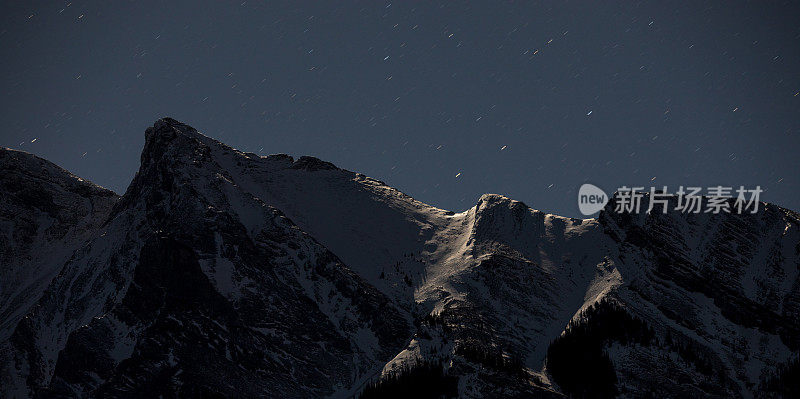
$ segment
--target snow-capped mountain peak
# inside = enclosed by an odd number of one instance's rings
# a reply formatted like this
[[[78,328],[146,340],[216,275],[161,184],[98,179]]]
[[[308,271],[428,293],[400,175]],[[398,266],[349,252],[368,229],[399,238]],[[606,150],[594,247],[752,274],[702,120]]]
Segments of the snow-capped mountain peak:
[[[259,155],[238,151],[168,117],[147,128],[140,169],[122,197],[75,177],[46,161],[12,150],[0,150],[2,209],[0,216],[0,273],[0,385],[4,397],[73,396],[83,397],[162,396],[343,397],[383,390],[380,381],[411,380],[420,373],[441,376],[425,380],[432,395],[457,392],[460,397],[598,396],[749,397],[765,391],[777,392],[800,348],[800,227],[796,213],[768,204],[751,215],[619,214],[611,201],[597,219],[572,219],[544,213],[501,195],[487,194],[459,214],[424,204],[381,182],[309,156]]]

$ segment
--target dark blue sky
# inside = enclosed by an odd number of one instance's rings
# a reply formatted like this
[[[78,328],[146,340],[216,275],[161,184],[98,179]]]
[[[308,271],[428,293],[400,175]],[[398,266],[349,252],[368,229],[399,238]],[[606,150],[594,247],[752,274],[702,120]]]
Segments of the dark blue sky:
[[[763,186],[762,199],[799,210],[800,202],[800,10],[797,2],[658,2],[646,3],[572,2],[518,3],[338,2],[80,2],[4,2],[0,11],[0,102],[0,145],[40,154],[83,177],[122,193],[137,169],[144,129],[161,116],[171,116],[239,149],[265,154],[313,155],[382,180],[429,204],[458,211],[473,205],[482,192],[501,193],[548,212],[577,217],[576,190],[586,181],[610,191],[623,185],[667,185],[673,192],[680,185]]]

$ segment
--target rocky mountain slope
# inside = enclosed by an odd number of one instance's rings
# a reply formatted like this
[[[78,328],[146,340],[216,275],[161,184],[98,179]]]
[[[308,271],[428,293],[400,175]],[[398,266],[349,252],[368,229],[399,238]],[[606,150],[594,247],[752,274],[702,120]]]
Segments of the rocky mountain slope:
[[[402,386],[464,397],[658,396],[739,397],[778,396],[787,391],[800,349],[800,221],[796,213],[765,203],[757,214],[618,214],[610,203],[597,219],[573,219],[546,214],[500,195],[484,194],[474,207],[458,214],[426,205],[380,182],[311,157],[263,156],[237,151],[167,117],[147,130],[140,169],[123,197],[104,190],[28,153],[0,149],[0,390],[2,397],[129,397],[133,396],[308,397],[385,397]]]

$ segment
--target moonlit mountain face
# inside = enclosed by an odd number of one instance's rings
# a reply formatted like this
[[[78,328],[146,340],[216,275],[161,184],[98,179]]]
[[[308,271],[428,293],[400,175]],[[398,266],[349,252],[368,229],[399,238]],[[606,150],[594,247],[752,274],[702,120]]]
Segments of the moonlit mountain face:
[[[0,397],[16,397],[420,397],[778,397],[796,394],[800,345],[800,217],[794,212],[764,202],[756,214],[618,214],[610,202],[596,219],[576,219],[547,214],[500,195],[485,194],[468,210],[456,213],[426,205],[378,181],[312,157],[262,156],[238,151],[166,117],[146,131],[140,169],[122,197],[25,152],[0,149]]]

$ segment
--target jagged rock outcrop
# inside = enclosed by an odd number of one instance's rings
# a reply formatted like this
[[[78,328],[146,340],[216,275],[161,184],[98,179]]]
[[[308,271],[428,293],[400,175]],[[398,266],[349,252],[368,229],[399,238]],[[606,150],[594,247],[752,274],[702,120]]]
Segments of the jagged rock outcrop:
[[[71,255],[105,220],[118,198],[116,194],[77,177],[48,161],[24,152],[0,148],[0,238],[0,341],[6,340],[12,328],[32,305],[33,299],[41,293]]]

